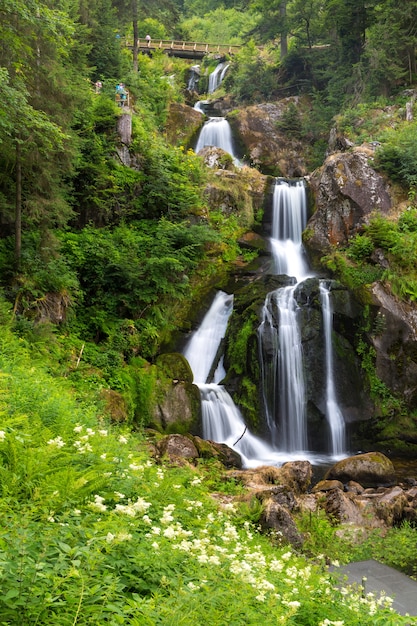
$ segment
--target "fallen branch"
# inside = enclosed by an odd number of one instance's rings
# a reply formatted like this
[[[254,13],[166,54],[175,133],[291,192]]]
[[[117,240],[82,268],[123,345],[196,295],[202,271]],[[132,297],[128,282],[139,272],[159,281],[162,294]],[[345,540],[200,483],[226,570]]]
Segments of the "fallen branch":
[[[247,426],[245,426],[245,428],[242,434],[236,441],[233,445],[234,446],[242,439],[247,429]]]

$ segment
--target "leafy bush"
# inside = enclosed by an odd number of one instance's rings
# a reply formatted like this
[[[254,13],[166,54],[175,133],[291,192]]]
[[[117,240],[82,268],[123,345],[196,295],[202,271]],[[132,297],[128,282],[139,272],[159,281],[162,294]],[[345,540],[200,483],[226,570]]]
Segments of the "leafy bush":
[[[361,261],[370,256],[374,248],[374,245],[372,240],[369,236],[357,234],[349,243],[348,253],[347,253],[349,257],[356,261]]]
[[[375,157],[375,165],[388,174],[393,181],[406,185],[408,187],[413,187],[417,185],[417,157],[415,149],[417,138],[417,123],[412,123],[408,122],[400,128],[395,130],[387,131],[381,139],[382,145],[377,151]]]

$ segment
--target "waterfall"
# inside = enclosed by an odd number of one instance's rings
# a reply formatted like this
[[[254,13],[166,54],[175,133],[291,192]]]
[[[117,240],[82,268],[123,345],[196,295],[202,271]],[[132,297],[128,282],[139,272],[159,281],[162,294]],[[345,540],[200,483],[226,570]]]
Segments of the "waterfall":
[[[189,363],[194,375],[194,383],[200,388],[203,428],[203,435],[205,439],[227,444],[241,454],[243,467],[254,467],[265,464],[277,464],[283,461],[274,449],[249,432],[245,425],[242,415],[225,388],[219,384],[225,374],[222,356],[219,356],[229,317],[232,311],[233,297],[222,292],[218,292],[215,297],[199,328],[192,335],[183,352]],[[208,378],[214,370],[214,382],[207,383]]]
[[[305,388],[301,339],[297,316],[297,306],[294,296],[295,286],[287,286],[269,293],[265,299],[262,322],[258,329],[262,380],[262,391],[267,423],[273,443],[281,450],[292,452],[298,451],[302,453],[307,450],[307,432],[305,402]],[[298,180],[294,186],[284,181],[276,181],[273,194],[273,215],[271,237],[271,248],[275,273],[295,276],[297,280],[307,277],[308,268],[302,244],[302,233],[307,223],[307,209],[305,189],[303,182]]]
[[[218,88],[223,80],[227,70],[230,64],[223,63],[219,63],[214,70],[209,76],[208,94],[211,94]]]
[[[189,91],[196,91],[200,76],[200,67],[199,65],[195,65],[190,68],[190,74],[188,82],[187,89]]]
[[[264,303],[262,321],[258,329],[262,385],[262,395],[270,438],[280,451],[308,453],[305,379],[301,335],[298,320],[298,307],[294,296],[296,285],[280,288],[268,294]],[[307,211],[305,187],[302,181],[291,184],[285,181],[276,181],[273,195],[273,216],[271,234],[271,248],[275,273],[291,276],[299,283],[310,275],[302,241],[302,233],[307,223]],[[330,454],[339,455],[344,451],[344,421],[336,402],[333,377],[331,334],[332,330],[332,316],[328,292],[321,283],[326,352],[326,414],[331,434]]]
[[[196,384],[203,384],[208,382],[208,379],[217,355],[220,344],[225,335],[228,321],[233,307],[233,296],[226,294],[223,292],[218,292],[213,301],[198,330],[194,332],[190,340],[187,344],[183,352],[190,365],[194,378]],[[224,372],[221,368],[220,358],[215,366],[220,365],[220,368],[214,377],[214,382],[217,383],[224,377]]]
[[[266,418],[272,441],[280,450],[292,453],[297,451],[304,452],[307,448],[306,420],[305,403],[305,392],[301,338],[297,318],[297,309],[294,293],[295,287],[291,286],[275,290],[267,295],[263,309],[263,319],[258,331],[260,342],[261,358],[262,388]],[[278,328],[274,320],[277,316],[279,321]],[[269,354],[266,350],[267,345]]]
[[[307,220],[307,206],[305,188],[303,181],[297,181],[292,185],[279,179],[274,186],[273,197],[273,215],[271,237],[270,241],[275,273],[293,276],[300,280],[308,275],[308,266],[302,243],[302,233],[306,226]]]
[[[194,151],[197,153],[205,147],[208,146],[212,146],[220,148],[227,152],[237,161],[237,158],[234,153],[231,129],[227,120],[223,117],[210,117],[208,121],[203,126],[199,135]]]
[[[223,343],[233,306],[233,296],[220,291],[216,295],[200,326],[191,336],[183,352],[193,372],[194,382],[200,390],[204,438],[228,445],[241,454],[243,467],[255,467],[261,465],[278,465],[289,460],[305,459],[318,463],[328,462],[329,457],[309,450],[306,411],[306,394],[302,345],[299,323],[299,309],[295,296],[297,286],[310,275],[302,243],[302,233],[307,221],[306,195],[303,181],[292,183],[277,181],[274,189],[271,246],[275,272],[292,276],[292,284],[269,292],[264,303],[262,321],[258,329],[261,375],[261,389],[268,433],[268,442],[262,440],[248,431],[241,413],[226,389],[220,384],[226,375],[223,360]],[[320,281],[324,333],[326,381],[325,397],[326,415],[330,433],[330,454],[332,458],[343,455],[345,446],[344,420],[337,404],[333,374],[332,329],[332,312],[330,294],[324,281]],[[287,254],[282,254],[282,246],[286,248]]]
[[[332,330],[333,312],[331,303],[330,292],[324,281],[320,281],[320,290],[323,320],[325,344],[326,366],[326,418],[329,425],[331,438],[331,451],[333,455],[341,455],[345,450],[345,423],[337,402],[334,382],[333,363]]]

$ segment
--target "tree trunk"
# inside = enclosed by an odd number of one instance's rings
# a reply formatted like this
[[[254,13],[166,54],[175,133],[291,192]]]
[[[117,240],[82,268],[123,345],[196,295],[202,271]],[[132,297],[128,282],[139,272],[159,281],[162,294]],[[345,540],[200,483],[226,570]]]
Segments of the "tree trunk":
[[[22,219],[22,181],[21,158],[19,138],[16,142],[16,183],[15,206],[15,259],[18,269],[20,265],[21,253]]]
[[[132,11],[133,33],[133,66],[134,72],[138,72],[138,0],[132,0]]]
[[[283,25],[281,32],[280,44],[281,60],[284,59],[288,52],[287,30],[286,21],[286,10],[287,0],[282,0],[280,7],[280,17]]]

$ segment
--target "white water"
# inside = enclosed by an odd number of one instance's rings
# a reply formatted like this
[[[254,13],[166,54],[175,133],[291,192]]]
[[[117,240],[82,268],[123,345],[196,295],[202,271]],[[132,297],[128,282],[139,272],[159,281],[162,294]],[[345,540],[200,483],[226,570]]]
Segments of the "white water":
[[[294,295],[297,285],[312,274],[309,269],[302,242],[302,233],[306,226],[307,212],[305,187],[301,180],[292,185],[284,181],[277,181],[273,195],[273,212],[271,246],[275,273],[294,277],[298,284],[277,289],[267,295],[263,309],[263,319],[258,331],[259,335],[263,398],[271,439],[279,450],[309,456],[307,430],[306,399],[302,345],[297,312],[297,305]],[[334,459],[345,451],[345,431],[344,420],[337,404],[334,385],[331,335],[332,331],[332,314],[328,292],[324,283],[320,283],[326,351],[326,416],[330,431],[330,453]]]
[[[205,123],[202,128],[194,151],[197,153],[205,147],[210,146],[217,147],[230,154],[233,158],[236,164],[240,163],[234,152],[231,129],[228,121],[223,117],[211,117]]]
[[[260,361],[262,373],[262,390],[270,439],[270,444],[251,434],[246,427],[241,413],[224,387],[219,384],[226,374],[219,348],[226,331],[233,304],[233,297],[221,292],[217,294],[199,329],[193,334],[184,351],[194,374],[194,381],[200,389],[202,406],[203,438],[225,443],[240,453],[244,467],[256,467],[260,465],[279,465],[290,460],[308,460],[314,464],[322,464],[343,456],[345,443],[343,418],[337,405],[334,386],[331,338],[332,326],[332,314],[328,292],[324,283],[320,283],[323,302],[323,323],[325,331],[327,383],[326,390],[326,413],[331,433],[331,446],[330,457],[326,454],[321,455],[308,450],[302,345],[297,315],[297,305],[294,292],[298,283],[310,276],[302,244],[302,232],[306,224],[307,214],[304,185],[301,181],[293,185],[280,181],[274,190],[274,216],[272,228],[271,247],[277,273],[286,273],[296,278],[297,284],[273,291],[268,294],[263,309],[263,320],[259,328],[260,348]],[[279,247],[282,242],[295,244],[287,247],[295,254],[283,255]],[[215,368],[213,382],[208,382]]]
[[[227,70],[230,65],[225,63],[221,63],[216,66],[213,72],[209,75],[208,93],[211,94],[219,87],[223,80]]]
[[[220,344],[225,334],[229,317],[232,311],[234,297],[218,291],[211,306],[197,331],[193,333],[183,352],[189,363],[194,375],[194,382],[200,389],[202,408],[203,438],[221,443],[225,443],[240,453],[244,467],[254,467],[264,464],[278,464],[284,460],[273,448],[256,437],[247,430],[242,416],[228,392],[219,383],[225,375],[222,359],[216,364]],[[206,383],[212,369],[216,368],[213,383]]]
[[[190,68],[190,74],[188,82],[187,89],[190,91],[195,91],[200,77],[200,67],[199,65],[195,65]]]
[[[302,233],[306,226],[307,220],[307,206],[305,188],[302,181],[297,181],[293,186],[284,181],[277,181],[274,187],[273,198],[273,214],[272,229],[270,241],[271,249],[274,262],[274,273],[296,277],[299,282],[310,274],[302,242]]]
[[[325,342],[326,366],[326,418],[330,427],[331,441],[331,450],[333,455],[342,455],[345,451],[346,442],[345,439],[345,424],[344,419],[337,402],[334,382],[333,363],[332,331],[333,323],[333,312],[331,303],[330,292],[325,283],[321,280],[320,289],[322,310]]]

